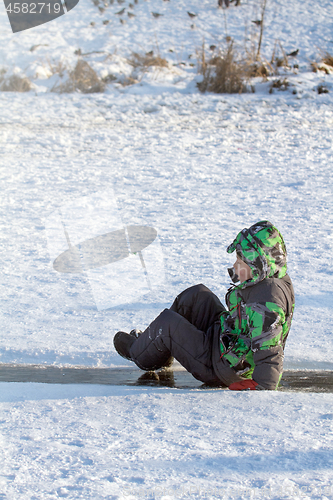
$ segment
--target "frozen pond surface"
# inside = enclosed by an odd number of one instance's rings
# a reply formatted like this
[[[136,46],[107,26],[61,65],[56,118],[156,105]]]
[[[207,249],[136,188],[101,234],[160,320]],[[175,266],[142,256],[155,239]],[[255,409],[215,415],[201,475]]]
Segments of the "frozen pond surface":
[[[36,365],[22,365],[2,364],[0,368],[0,382],[26,382],[54,384],[88,384],[120,386],[138,386],[169,387],[184,389],[211,389],[212,387],[204,385],[185,370],[165,370],[146,372],[136,369],[119,369],[76,367],[63,367]],[[333,392],[333,371],[296,371],[288,370],[284,372],[279,390],[302,392]],[[224,387],[215,387],[220,390]]]

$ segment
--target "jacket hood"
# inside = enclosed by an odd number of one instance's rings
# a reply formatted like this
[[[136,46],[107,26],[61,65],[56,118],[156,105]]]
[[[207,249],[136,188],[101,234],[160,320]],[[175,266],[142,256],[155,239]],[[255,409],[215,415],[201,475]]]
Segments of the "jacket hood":
[[[227,248],[227,252],[232,254],[236,249],[237,255],[252,269],[252,279],[244,282],[242,288],[246,286],[252,285],[268,277],[282,278],[287,272],[287,253],[284,241],[282,236],[278,229],[268,221],[260,221],[248,228],[242,229],[235,239]]]

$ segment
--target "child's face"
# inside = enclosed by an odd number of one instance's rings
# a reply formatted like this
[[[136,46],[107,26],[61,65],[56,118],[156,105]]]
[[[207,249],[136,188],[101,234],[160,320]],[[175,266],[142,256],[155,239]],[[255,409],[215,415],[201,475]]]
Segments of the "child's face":
[[[234,264],[233,265],[234,269],[240,280],[240,282],[243,282],[251,278],[252,278],[252,271],[250,267],[243,261],[237,256],[237,258]]]

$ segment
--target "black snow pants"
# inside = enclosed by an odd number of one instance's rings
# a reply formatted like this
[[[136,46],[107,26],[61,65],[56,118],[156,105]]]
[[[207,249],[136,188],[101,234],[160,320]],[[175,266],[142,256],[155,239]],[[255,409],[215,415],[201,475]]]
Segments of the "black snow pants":
[[[219,347],[220,315],[225,309],[216,295],[204,285],[199,284],[185,290],[177,296],[170,309],[165,309],[148,327],[132,345],[130,351],[131,358],[139,368],[146,370],[155,370],[162,367],[171,355],[197,379],[208,384],[221,383],[221,377],[217,376],[213,366],[213,357],[219,361]],[[226,377],[226,383],[229,384],[230,378]]]

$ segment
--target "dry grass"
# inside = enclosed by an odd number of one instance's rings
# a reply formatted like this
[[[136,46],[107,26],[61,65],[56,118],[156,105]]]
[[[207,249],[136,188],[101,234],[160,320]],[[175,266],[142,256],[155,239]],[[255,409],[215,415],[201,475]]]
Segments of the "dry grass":
[[[246,51],[246,58],[248,70],[248,77],[251,78],[258,77],[262,77],[265,81],[271,76],[278,76],[280,67],[286,70],[290,70],[290,66],[289,62],[288,57],[280,41],[276,39],[274,46],[273,52],[270,61],[263,58],[258,59],[258,55],[255,55],[254,51]],[[294,69],[296,69],[298,65],[294,65]]]
[[[271,59],[271,64],[274,69],[275,73],[276,75],[277,73],[279,68],[284,67],[282,68],[288,69],[290,68],[289,64],[288,57],[280,41],[276,39],[275,43],[272,56]]]
[[[257,55],[256,47],[253,43],[250,47],[245,46],[244,49],[243,63],[245,67],[246,71],[247,78],[251,78],[260,77],[267,80],[267,77],[275,73],[272,63],[271,63]]]
[[[117,77],[110,73],[106,76],[102,78],[102,81],[106,84],[111,83],[117,81]]]
[[[248,85],[252,78],[260,77],[266,82],[271,76],[279,77],[279,68],[290,69],[288,58],[279,40],[276,40],[271,60],[269,61],[262,57],[259,58],[258,50],[253,43],[251,48],[245,47],[242,54],[237,53],[234,47],[232,40],[229,40],[227,48],[223,53],[221,50],[218,56],[211,58],[206,56],[204,44],[197,54],[198,73],[203,75],[203,80],[198,85],[199,90],[220,93],[228,93],[228,94],[245,92],[249,89],[255,91],[254,85]],[[289,83],[286,78],[282,79],[277,79],[272,82],[271,89],[287,90]],[[297,65],[292,67],[296,69]]]
[[[245,82],[247,78],[247,70],[246,66],[242,60],[238,59],[234,50],[232,41],[228,46],[226,52],[206,61],[204,46],[199,61],[199,71],[203,76],[203,81],[197,84],[200,91],[204,92],[207,91],[218,93],[241,93],[247,90]]]
[[[166,59],[163,58],[159,55],[155,56],[151,53],[143,55],[135,52],[133,52],[131,57],[128,61],[134,68],[145,69],[146,69],[153,66],[158,67],[168,67],[168,63]]]
[[[133,74],[120,79],[114,75],[110,74],[101,79],[89,64],[81,58],[79,58],[75,67],[73,70],[68,69],[66,65],[61,61],[57,62],[52,62],[48,61],[49,67],[52,74],[57,74],[61,77],[68,75],[68,78],[56,85],[51,90],[58,93],[69,93],[77,91],[84,93],[104,92],[106,84],[113,82],[118,82],[125,86],[136,84],[139,80],[137,74],[139,72],[145,72],[151,67],[169,67],[167,60],[159,56],[155,56],[151,53],[145,54],[133,53],[131,58],[127,61],[133,66]]]
[[[204,44],[199,52],[197,50],[198,73],[203,75],[203,81],[198,84],[198,88],[203,92],[208,91],[219,93],[241,93],[247,91],[249,81],[253,78],[259,77],[265,80],[269,77],[278,75],[278,68],[289,64],[280,42],[277,42],[270,62],[262,58],[258,59],[257,49],[253,46],[251,50],[245,49],[242,55],[237,53],[231,40],[228,44],[227,49],[214,58],[206,58]],[[278,44],[282,53],[282,57],[276,57]],[[251,86],[252,92],[255,87]]]
[[[323,71],[327,74],[332,74],[333,72],[333,57],[330,53],[326,52],[322,54],[320,62],[311,62],[312,70],[315,72],[319,71]]]
[[[249,51],[246,46],[241,54],[236,51],[232,40],[228,42],[227,48],[223,53],[222,51],[215,57],[211,58],[207,58],[204,45],[197,53],[198,73],[203,75],[203,80],[198,85],[199,90],[203,92],[208,91],[218,93],[242,93],[250,90],[254,93],[255,89],[250,83],[251,79],[259,77],[266,81],[271,77],[279,77],[279,70],[281,67],[290,70],[288,58],[279,40],[276,40],[272,56],[270,61],[263,58],[258,58],[258,52],[254,44]],[[287,90],[290,85],[286,77],[280,77],[272,81],[270,88],[271,93],[276,89],[282,91]],[[333,64],[333,57],[331,61]]]
[[[326,52],[322,59],[322,62],[327,65],[333,67],[333,56],[327,52]]]
[[[72,71],[70,75],[76,90],[78,90],[84,93],[90,93],[103,92],[105,88],[104,84],[90,65],[86,61],[79,59],[75,67],[74,71]]]
[[[47,59],[47,62],[52,75],[57,74],[62,78],[66,72],[67,71],[67,67],[65,63],[64,62],[60,60],[58,62],[52,61],[54,60]]]
[[[139,83],[139,80],[136,79],[130,76],[127,76],[123,78],[120,83],[125,87],[128,86],[133,85]]]
[[[74,70],[67,72],[69,73],[69,77],[67,81],[52,88],[52,92],[65,93],[70,93],[78,90],[79,91],[86,94],[90,93],[94,93],[103,92],[105,89],[105,83],[99,78],[97,74],[93,69],[85,60],[79,59],[74,69]]]
[[[0,80],[0,91],[23,92],[27,92],[31,90],[32,88],[32,84],[28,78],[17,75],[13,75],[8,79],[4,79],[4,73],[2,73]]]
[[[271,76],[278,76],[280,67],[290,71],[290,66],[288,57],[280,41],[276,40],[271,58],[268,60],[258,54],[255,44],[251,44],[250,48],[245,47],[245,55],[244,60],[247,67],[247,77],[250,78],[260,77],[266,80]],[[294,65],[294,69],[296,69],[298,65]]]
[[[155,56],[152,50],[150,52],[143,54],[133,52],[131,58],[126,60],[133,68],[132,74],[121,79],[122,80],[118,80],[123,86],[127,86],[132,85],[138,83],[141,79],[143,74],[151,68],[168,68],[169,64],[166,59],[162,58],[159,54]]]
[[[247,78],[251,78],[260,77],[264,79],[268,79],[267,78],[272,72],[272,70],[269,64],[261,61],[259,63],[258,61],[254,62],[250,60],[250,61],[247,62],[246,67],[246,72]]]

